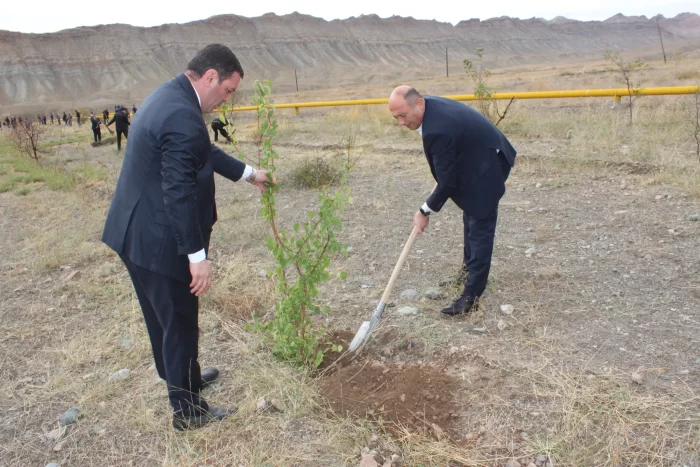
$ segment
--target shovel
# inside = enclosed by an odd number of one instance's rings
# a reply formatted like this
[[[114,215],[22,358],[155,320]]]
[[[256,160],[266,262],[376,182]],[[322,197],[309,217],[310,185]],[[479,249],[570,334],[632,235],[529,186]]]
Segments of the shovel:
[[[349,351],[354,352],[362,348],[367,342],[371,334],[378,326],[385,308],[390,296],[397,278],[405,260],[419,231],[414,227],[408,240],[405,245],[379,303],[374,313],[369,321],[364,321],[351,342],[349,346]]]

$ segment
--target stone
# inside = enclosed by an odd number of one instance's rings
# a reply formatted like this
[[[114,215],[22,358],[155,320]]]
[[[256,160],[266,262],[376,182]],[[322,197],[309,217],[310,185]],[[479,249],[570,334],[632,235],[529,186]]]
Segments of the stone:
[[[57,463],[53,463],[53,462],[48,464],[44,467],[59,467],[61,466]]]
[[[537,467],[537,465],[535,463],[531,462],[528,465],[527,463],[527,467]]]
[[[503,319],[499,319],[498,323],[497,324],[497,328],[501,331],[505,330],[508,326],[508,325]]]
[[[120,343],[120,347],[123,349],[129,349],[133,347],[133,340],[130,334],[125,334],[122,339]]]
[[[75,270],[71,272],[65,277],[66,282],[74,279],[80,274],[80,272],[79,270]]]
[[[403,291],[402,291],[400,295],[401,298],[409,300],[414,300],[418,299],[420,295],[418,291],[414,289],[407,289]]]
[[[634,372],[633,374],[632,372],[631,378],[633,382],[640,385],[643,384],[644,378],[644,377],[643,373],[638,372]]]
[[[434,300],[438,300],[444,298],[444,296],[442,292],[431,289],[424,291],[424,296],[429,299]]]
[[[419,308],[415,307],[406,306],[401,308],[396,312],[399,314],[405,316],[416,315],[420,312]]]
[[[264,412],[269,413],[281,412],[281,410],[279,402],[275,400],[272,400],[261,397],[256,402],[256,411],[260,413]]]
[[[525,255],[528,257],[530,257],[536,253],[536,251],[537,251],[535,247],[531,247],[526,250]]]
[[[61,441],[54,446],[53,449],[54,452],[58,452],[61,451],[66,442],[65,440],[63,441]]]
[[[79,417],[81,412],[79,408],[74,407],[69,409],[60,417],[59,422],[59,426],[67,426],[76,423]]]
[[[62,437],[66,430],[66,426],[58,426],[60,427],[53,430],[46,434],[45,433],[45,438],[50,441],[57,441]]]
[[[431,423],[430,427],[433,434],[438,441],[442,440],[445,436],[445,434],[441,427],[434,423]]]
[[[506,463],[506,467],[522,467],[520,463],[521,462],[519,462],[515,460],[510,460]]]
[[[697,222],[700,221],[700,214],[691,214],[693,215],[688,215],[688,220],[691,221]]]
[[[441,287],[446,287],[451,285],[457,282],[458,280],[458,276],[453,276],[446,278],[439,281],[438,285]]]
[[[268,278],[269,276],[267,271],[265,270],[259,270],[256,274],[257,277],[262,278]]]
[[[376,283],[369,281],[361,281],[360,283],[360,287],[363,288],[372,288],[376,287]]]
[[[535,186],[536,188],[540,188],[542,187],[542,183],[538,182],[538,184],[537,182]]]
[[[376,461],[372,455],[368,453],[363,453],[361,459],[361,463],[360,461],[359,467],[380,467],[380,466]]]
[[[90,428],[89,433],[90,434],[96,436],[101,436],[105,434],[106,432],[106,428],[102,426],[94,426]]]
[[[113,383],[124,379],[129,376],[129,375],[131,371],[130,369],[122,369],[112,374],[108,379],[108,383]]]
[[[547,460],[548,456],[546,454],[542,453],[536,456],[536,462],[540,464],[544,464]]]
[[[468,331],[468,332],[476,334],[482,334],[486,333],[487,329],[484,327],[475,327]]]
[[[348,254],[353,254],[354,252],[354,251],[353,247],[350,246],[346,248],[348,249],[346,250]]]
[[[501,312],[505,315],[511,315],[514,311],[514,306],[509,304],[503,304],[505,305],[501,305],[500,308]]]

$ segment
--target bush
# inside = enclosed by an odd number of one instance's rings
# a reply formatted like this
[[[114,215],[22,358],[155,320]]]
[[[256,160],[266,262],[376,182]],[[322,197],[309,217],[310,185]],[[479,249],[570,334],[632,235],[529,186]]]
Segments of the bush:
[[[680,72],[675,75],[675,79],[683,81],[690,80],[700,80],[700,71],[694,70],[690,70],[688,71]]]
[[[341,180],[343,175],[343,171],[341,167],[329,163],[321,157],[312,158],[308,156],[295,166],[294,166],[290,175],[290,180],[296,187],[316,189],[327,187]]]

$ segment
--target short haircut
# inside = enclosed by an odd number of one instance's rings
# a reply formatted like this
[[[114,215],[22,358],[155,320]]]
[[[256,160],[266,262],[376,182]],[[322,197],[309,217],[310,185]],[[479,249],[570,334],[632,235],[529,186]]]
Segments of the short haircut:
[[[210,69],[216,70],[219,76],[219,83],[229,78],[236,71],[243,79],[244,73],[241,64],[233,52],[227,46],[220,44],[211,44],[199,51],[187,66],[187,70],[196,75],[196,78],[200,78]]]
[[[404,96],[405,101],[407,102],[413,107],[415,106],[418,99],[423,97],[422,96],[415,88],[409,88],[411,89],[407,90]]]

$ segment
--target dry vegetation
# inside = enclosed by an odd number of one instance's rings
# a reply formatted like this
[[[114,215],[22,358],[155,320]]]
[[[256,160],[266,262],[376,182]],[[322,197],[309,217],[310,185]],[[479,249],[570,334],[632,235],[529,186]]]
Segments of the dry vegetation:
[[[263,273],[273,266],[265,245],[266,224],[259,214],[258,194],[249,187],[217,181],[219,222],[214,228],[215,285],[201,304],[201,362],[222,369],[221,381],[205,393],[217,405],[241,404],[237,416],[194,433],[174,433],[170,427],[164,384],[156,377],[145,328],[128,276],[118,258],[98,241],[121,159],[114,146],[92,148],[90,128],[52,129],[41,167],[14,154],[3,131],[0,135],[0,253],[2,260],[0,320],[0,370],[5,396],[0,404],[0,465],[105,465],[358,466],[362,447],[373,447],[387,458],[395,450],[409,466],[503,465],[515,458],[525,465],[543,454],[557,465],[700,465],[700,407],[696,393],[700,377],[699,301],[700,223],[688,219],[700,211],[700,173],[689,114],[692,97],[642,97],[636,102],[633,128],[628,125],[627,109],[613,108],[612,99],[516,102],[501,126],[520,152],[502,207],[489,293],[481,310],[461,320],[438,317],[442,301],[418,300],[419,316],[401,317],[391,309],[365,356],[383,365],[424,364],[453,376],[461,384],[452,401],[457,416],[447,436],[333,414],[319,390],[319,380],[274,361],[255,335],[242,329],[254,313],[264,316],[273,309],[272,285]],[[410,229],[411,216],[432,186],[418,136],[397,127],[383,106],[280,112],[281,187],[278,204],[282,222],[290,223],[315,202],[315,191],[295,187],[288,178],[304,160],[343,157],[343,142],[352,134],[359,160],[350,179],[354,201],[346,213],[344,236],[355,252],[333,263],[349,273],[347,282],[329,282],[320,295],[333,311],[320,325],[353,331],[371,313]],[[403,288],[430,289],[460,264],[461,214],[450,205],[431,220],[430,232],[417,241],[396,287],[396,304]],[[602,64],[535,70],[496,70],[500,89],[613,87],[613,78],[597,72]],[[653,63],[643,84],[688,84],[697,61]],[[465,78],[416,83],[420,90],[438,95],[465,91]],[[59,416],[70,407],[80,407],[83,416],[55,441],[45,436],[58,427]],[[280,401],[282,413],[256,413],[256,400],[262,396]],[[238,115],[239,135],[253,135],[252,115]],[[129,377],[111,385],[106,378],[118,369],[131,368]],[[498,307],[513,303],[516,312],[505,317]],[[387,95],[389,87],[364,94],[369,98]],[[244,138],[240,148],[252,155],[255,149]],[[633,371],[643,375],[642,385],[631,381]],[[531,259],[523,253],[531,245],[538,251]],[[361,288],[359,281],[374,281],[377,287]]]

